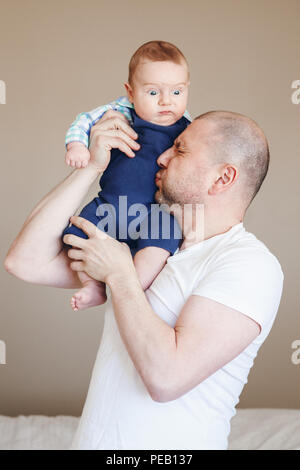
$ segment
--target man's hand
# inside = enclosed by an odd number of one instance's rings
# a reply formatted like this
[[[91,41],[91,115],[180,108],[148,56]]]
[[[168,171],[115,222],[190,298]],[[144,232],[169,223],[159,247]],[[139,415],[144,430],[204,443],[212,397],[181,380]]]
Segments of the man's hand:
[[[133,150],[137,150],[141,147],[135,140],[138,136],[128,123],[126,117],[120,112],[109,110],[103,116],[91,129],[90,136],[90,143],[89,147],[91,158],[90,163],[96,166],[100,172],[104,172],[108,165],[110,160],[110,153],[113,148],[117,148],[131,158],[135,156]]]
[[[70,265],[72,271],[84,271],[95,280],[102,281],[109,284],[111,279],[117,277],[132,276],[137,280],[137,276],[129,248],[125,243],[121,243],[99,229],[89,221],[83,218],[76,216],[70,217],[70,222],[82,230],[88,235],[89,239],[83,239],[72,234],[65,235],[63,239],[65,243],[74,246],[68,252],[68,256],[73,260]]]

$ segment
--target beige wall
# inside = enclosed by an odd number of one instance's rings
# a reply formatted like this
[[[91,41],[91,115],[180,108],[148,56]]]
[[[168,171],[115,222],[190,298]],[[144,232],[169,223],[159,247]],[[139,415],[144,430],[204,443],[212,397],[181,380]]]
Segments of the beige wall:
[[[0,5],[0,78],[7,84],[7,103],[0,106],[0,128],[1,176],[2,260],[27,215],[40,198],[70,172],[64,163],[64,137],[67,127],[77,113],[107,102],[123,93],[122,83],[126,80],[128,59],[140,44],[151,39],[164,39],[175,43],[184,51],[191,65],[191,89],[189,109],[194,116],[211,109],[226,109],[241,112],[256,119],[269,137],[272,159],[269,174],[246,219],[246,228],[256,234],[278,257],[285,273],[285,289],[278,316],[270,335],[260,351],[240,401],[240,407],[267,407],[300,408],[300,367],[291,363],[291,341],[300,338],[298,295],[299,271],[299,179],[300,169],[299,146],[299,107],[291,102],[291,82],[300,78],[299,59],[300,30],[299,26],[300,0],[278,0],[136,1],[11,1]],[[1,269],[0,338],[7,343],[7,365],[0,365],[0,414],[80,414],[102,331],[103,308],[96,308],[75,314],[69,306],[70,291],[30,285],[14,278]],[[95,184],[90,196],[98,189]]]

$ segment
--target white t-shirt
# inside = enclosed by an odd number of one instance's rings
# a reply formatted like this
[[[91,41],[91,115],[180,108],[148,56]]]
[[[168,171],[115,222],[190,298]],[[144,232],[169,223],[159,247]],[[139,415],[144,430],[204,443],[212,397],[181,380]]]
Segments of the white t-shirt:
[[[152,400],[127,351],[119,332],[109,295],[101,344],[97,356],[84,409],[71,449],[104,449],[108,450],[141,449],[227,449],[230,422],[254,360],[260,347],[269,333],[277,313],[282,291],[283,275],[279,262],[261,242],[240,223],[234,226],[227,232],[193,245],[169,257],[166,265],[146,293],[148,299],[155,313],[171,326],[175,324],[182,308],[190,295],[197,295],[213,299],[250,317],[260,324],[261,331],[257,338],[239,355],[190,391],[173,401],[161,403]]]

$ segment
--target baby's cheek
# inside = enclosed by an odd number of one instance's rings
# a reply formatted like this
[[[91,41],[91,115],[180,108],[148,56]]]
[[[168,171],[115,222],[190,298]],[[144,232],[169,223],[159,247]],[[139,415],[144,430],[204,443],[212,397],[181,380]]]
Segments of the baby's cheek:
[[[155,115],[155,107],[154,107],[152,102],[147,100],[146,99],[143,103],[143,105],[139,104],[136,106],[135,104],[135,108],[136,112],[141,119],[148,121],[152,121]]]
[[[185,98],[183,99],[181,100],[183,101],[181,101],[179,106],[181,111],[184,112],[186,110],[187,106],[187,99]]]

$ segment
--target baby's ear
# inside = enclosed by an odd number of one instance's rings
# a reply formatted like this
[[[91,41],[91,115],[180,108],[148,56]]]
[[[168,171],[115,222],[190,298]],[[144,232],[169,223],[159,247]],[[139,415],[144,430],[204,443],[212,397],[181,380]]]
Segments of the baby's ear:
[[[133,92],[132,88],[130,84],[126,82],[127,83],[124,83],[125,88],[127,93],[127,96],[130,102],[132,103],[133,101]]]

